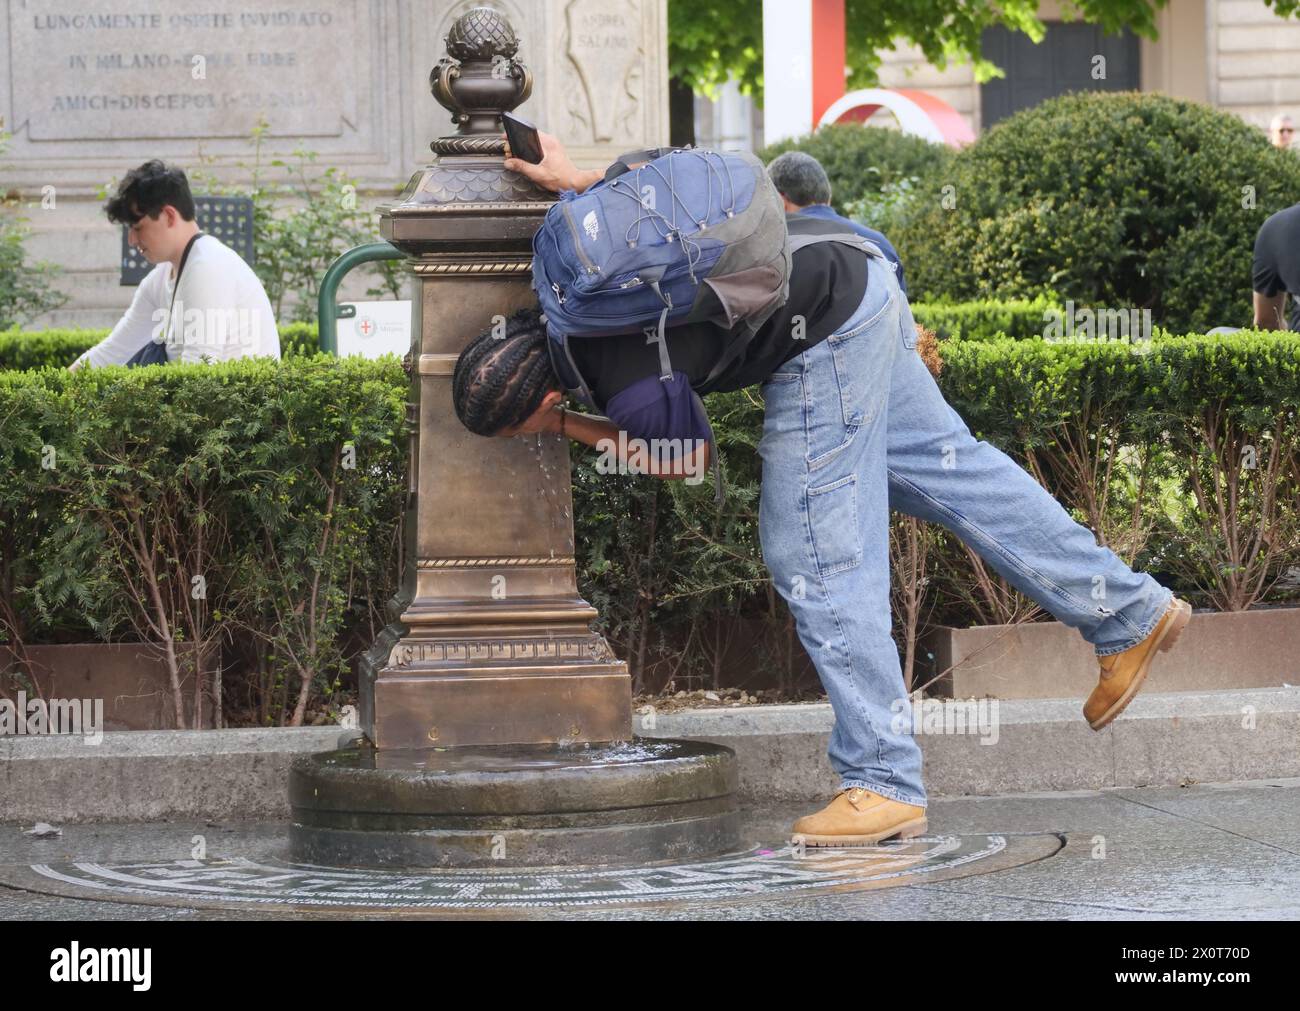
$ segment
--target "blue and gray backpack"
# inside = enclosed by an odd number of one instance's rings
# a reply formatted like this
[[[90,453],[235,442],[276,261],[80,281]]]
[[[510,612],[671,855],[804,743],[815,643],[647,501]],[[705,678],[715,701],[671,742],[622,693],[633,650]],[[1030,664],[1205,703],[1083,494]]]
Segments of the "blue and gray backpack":
[[[793,251],[815,241],[843,241],[880,255],[873,243],[853,233],[789,235],[783,203],[759,159],[750,153],[663,148],[624,154],[611,166],[603,179],[580,194],[566,190],[548,212],[533,240],[533,285],[542,308],[553,366],[569,394],[600,411],[570,352],[569,340],[643,332],[657,344],[661,381],[672,381],[672,369],[664,336],[665,327],[709,320],[735,334],[701,385],[709,383],[742,354],[756,332],[787,299]],[[717,504],[723,501],[716,443],[709,428]]]

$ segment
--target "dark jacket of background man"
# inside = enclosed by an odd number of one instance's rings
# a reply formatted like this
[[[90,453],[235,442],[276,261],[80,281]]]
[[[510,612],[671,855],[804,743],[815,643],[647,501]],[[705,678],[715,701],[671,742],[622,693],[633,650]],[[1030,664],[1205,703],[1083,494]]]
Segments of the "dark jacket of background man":
[[[1254,295],[1254,322],[1257,327],[1268,329],[1284,329],[1281,321],[1284,302],[1288,293],[1292,296],[1289,317],[1291,330],[1300,332],[1300,304],[1296,297],[1300,292],[1300,203],[1271,215],[1260,228],[1255,242],[1252,275]]]

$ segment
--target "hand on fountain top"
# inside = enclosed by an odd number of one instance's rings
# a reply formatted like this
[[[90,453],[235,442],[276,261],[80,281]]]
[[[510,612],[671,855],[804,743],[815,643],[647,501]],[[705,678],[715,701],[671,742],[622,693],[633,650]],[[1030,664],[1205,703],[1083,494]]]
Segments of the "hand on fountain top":
[[[538,134],[544,156],[540,163],[534,164],[512,157],[507,139],[504,167],[527,177],[543,188],[555,192],[566,190],[584,191],[588,187],[603,178],[603,173],[596,170],[580,170],[572,163],[559,139],[553,135],[539,130]]]

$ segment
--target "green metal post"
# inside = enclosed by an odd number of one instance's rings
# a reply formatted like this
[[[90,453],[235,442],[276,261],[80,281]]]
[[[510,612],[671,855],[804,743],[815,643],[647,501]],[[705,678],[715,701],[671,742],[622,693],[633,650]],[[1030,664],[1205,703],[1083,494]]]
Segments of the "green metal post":
[[[354,247],[346,251],[329,266],[321,281],[318,296],[319,344],[322,351],[337,356],[337,290],[345,275],[356,267],[365,263],[384,260],[406,259],[407,255],[388,242],[382,241]]]

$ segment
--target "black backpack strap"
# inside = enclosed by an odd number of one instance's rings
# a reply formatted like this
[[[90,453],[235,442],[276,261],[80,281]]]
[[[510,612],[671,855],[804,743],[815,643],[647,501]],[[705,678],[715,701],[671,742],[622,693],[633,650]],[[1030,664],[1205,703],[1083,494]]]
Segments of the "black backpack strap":
[[[166,318],[166,323],[163,333],[164,341],[157,341],[151,336],[148,342],[125,362],[126,367],[133,367],[154,364],[165,364],[170,360],[165,346],[173,328],[172,316],[181,277],[191,251],[197,240],[207,234],[200,230],[195,233],[187,243],[178,266],[174,280],[172,296]]]
[[[672,308],[671,298],[660,289],[660,277],[651,277],[649,271],[644,271],[643,276],[649,278],[649,286],[665,305],[658,319],[657,331],[650,328],[644,328],[648,341],[652,340],[657,342],[660,367],[660,380],[666,382],[672,380],[672,368],[666,342],[666,322],[668,314]],[[658,273],[662,274],[662,268],[654,268]]]
[[[630,170],[630,166],[635,163],[652,161],[673,151],[684,150],[684,148],[670,146],[650,149],[643,149],[626,152],[622,154],[610,165],[605,174],[604,181],[608,182]]]
[[[878,258],[884,258],[884,253],[877,244],[863,236],[853,232],[846,233],[802,234],[789,234],[789,244],[791,254],[806,246],[821,242],[836,241],[862,249],[872,256]]]
[[[702,416],[705,420],[709,436],[708,441],[711,459],[710,463],[714,478],[715,492],[715,506],[720,507],[724,500],[724,494],[717,443],[707,411],[698,392],[693,387],[691,392]]]
[[[600,410],[594,399],[594,396],[574,358],[566,336],[562,343],[563,358],[557,360],[556,351],[556,341],[547,334],[546,342],[552,369],[567,394],[573,396],[592,410]]]
[[[747,324],[741,328],[741,332],[727,344],[718,360],[710,371],[701,385],[706,385],[714,381],[734,360],[740,356],[756,334],[758,327]]]

